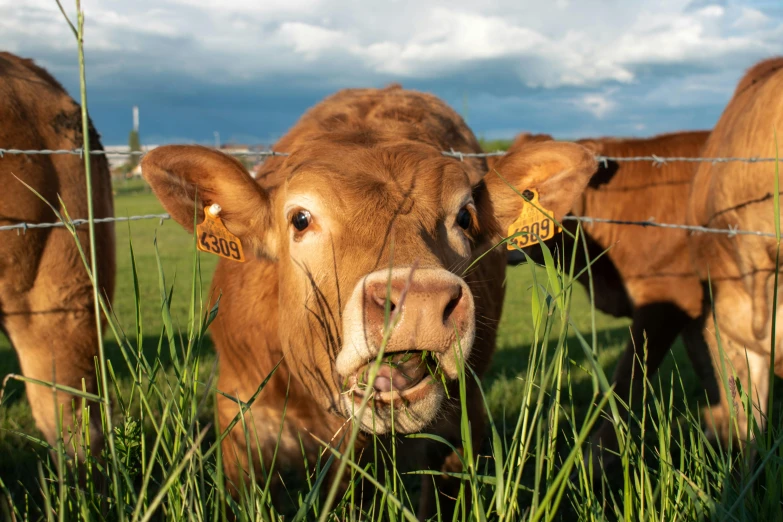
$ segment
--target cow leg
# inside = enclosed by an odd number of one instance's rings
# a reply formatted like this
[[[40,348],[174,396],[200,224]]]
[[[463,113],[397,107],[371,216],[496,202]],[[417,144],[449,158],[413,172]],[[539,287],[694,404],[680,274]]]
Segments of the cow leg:
[[[20,310],[4,313],[4,327],[18,356],[23,375],[29,378],[63,385],[92,393],[97,391],[96,372],[94,359],[97,355],[97,339],[94,313],[90,310],[69,310],[61,311],[55,308],[28,311]],[[36,425],[50,444],[56,447],[57,441],[61,434],[58,430],[58,415],[62,415],[61,425],[63,440],[67,454],[84,456],[85,443],[82,439],[81,412],[83,400],[67,393],[54,390],[49,386],[26,382],[26,393]],[[100,406],[97,402],[87,402],[83,405],[89,408],[90,453],[98,456],[103,446]]]
[[[703,328],[704,321],[702,317],[689,321],[682,332],[682,336],[688,358],[699,381],[706,393],[706,397],[709,405],[714,405],[720,403],[720,395],[719,386],[708,343],[705,339]]]
[[[740,389],[751,397],[753,415],[760,429],[764,428],[768,402],[770,359],[771,332],[760,339],[756,337],[754,330],[758,310],[754,309],[752,297],[743,281],[730,279],[713,282],[714,316],[717,320],[717,330],[712,314],[705,314],[704,335],[709,347],[718,381],[720,402],[705,414],[706,430],[726,444],[730,438],[737,436],[743,441],[753,437],[753,431],[748,431],[751,413],[743,407]],[[780,344],[783,329],[778,325],[775,343]],[[772,279],[768,276],[768,285],[772,285]],[[771,318],[771,309],[766,311]],[[776,311],[780,315],[782,306]],[[717,332],[720,338],[719,346]],[[767,325],[771,326],[768,318]]]
[[[92,284],[79,257],[73,239],[66,230],[55,230],[36,240],[46,241],[46,249],[36,261],[25,259],[35,270],[7,269],[0,281],[3,326],[19,358],[22,374],[26,377],[50,383],[54,383],[97,394],[97,382],[95,360],[99,353]],[[57,440],[62,435],[68,454],[84,456],[85,443],[82,439],[82,400],[68,393],[54,390],[49,386],[25,382],[27,397],[37,426],[49,443],[56,447]],[[103,448],[103,439],[100,403],[87,401],[84,406],[89,408],[89,447],[92,454],[98,456]],[[113,292],[113,252],[102,252],[99,258],[99,281],[110,297]],[[86,231],[79,231],[81,245],[87,244]],[[59,412],[62,411],[62,433],[57,430]],[[102,235],[97,238],[100,246],[107,236]],[[28,235],[25,241],[34,241],[36,237]],[[22,251],[27,243],[22,243],[17,248]]]
[[[706,337],[718,376],[718,390],[720,399],[718,404],[704,412],[708,435],[717,437],[722,443],[727,444],[730,438],[738,435],[740,440],[747,441],[750,433],[750,440],[755,437],[750,425],[750,418],[742,403],[741,390],[748,394],[752,401],[751,405],[754,417],[759,429],[764,430],[768,404],[770,356],[746,349],[743,345],[737,342],[724,329],[720,330],[721,345],[726,374],[722,374],[721,356],[714,327],[708,327]]]
[[[644,383],[644,369],[641,365],[644,360],[645,333],[647,337],[646,373],[648,378],[654,374],[669,351],[675,339],[688,321],[688,315],[670,303],[655,303],[639,307],[634,312],[630,339],[623,354],[616,367],[613,378],[616,396],[627,402],[632,391],[632,399],[636,400],[642,395]],[[604,419],[592,439],[594,459],[602,459],[606,467],[614,460],[605,450],[617,451],[618,447],[614,424],[611,419]],[[625,413],[624,408],[618,403],[621,416]]]

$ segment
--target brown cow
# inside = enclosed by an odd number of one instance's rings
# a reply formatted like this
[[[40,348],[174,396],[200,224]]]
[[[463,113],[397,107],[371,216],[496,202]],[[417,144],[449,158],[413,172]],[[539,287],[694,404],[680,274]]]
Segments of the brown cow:
[[[2,328],[15,348],[23,374],[28,377],[81,389],[83,380],[88,392],[97,393],[94,359],[98,353],[97,335],[91,283],[72,237],[65,228],[28,229],[24,234],[4,231],[0,245],[0,312]],[[6,148],[29,149],[75,149],[83,146],[81,109],[54,78],[31,61],[6,53],[0,53],[0,145]],[[56,217],[49,207],[13,176],[30,185],[56,207],[60,196],[71,218],[84,218],[88,216],[84,162],[78,155],[6,155],[0,158],[0,170],[5,181],[0,203],[0,224],[54,222]],[[51,444],[58,438],[55,407],[51,387],[27,383],[26,392],[36,424]],[[98,283],[110,300],[113,294],[115,273],[115,240],[113,223],[96,225],[96,247],[98,251]],[[95,218],[113,216],[113,204],[108,163],[104,156],[92,156],[92,171]],[[99,407],[92,403],[90,423],[91,450],[98,453],[103,441]],[[59,392],[56,401],[64,410],[63,429],[67,433],[74,420],[70,405],[74,396]],[[89,234],[86,227],[79,227],[78,234],[81,247],[89,256]],[[90,124],[90,149],[101,149],[99,137]],[[71,445],[66,435],[66,447],[70,451]]]
[[[702,304],[702,285],[692,268],[687,246],[687,231],[658,228],[642,228],[603,223],[581,225],[587,244],[588,256],[581,243],[576,250],[575,273],[583,270],[592,259],[591,274],[585,271],[579,280],[588,289],[592,277],[595,307],[614,317],[632,317],[631,336],[614,372],[615,392],[624,399],[640,397],[644,373],[640,365],[646,338],[648,378],[656,371],[678,335],[682,334],[688,354],[699,377],[709,393],[711,403],[718,400],[710,358],[700,332]],[[688,196],[696,168],[694,163],[673,162],[658,166],[646,161],[617,162],[609,160],[600,163],[586,190],[571,209],[571,214],[616,220],[685,223]],[[626,139],[608,138],[579,140],[578,142],[599,155],[611,157],[647,156],[652,155],[698,157],[709,135],[708,130],[666,134],[644,139]],[[613,423],[606,419],[594,435],[593,441],[613,450],[617,445]],[[569,254],[574,251],[573,239],[564,233],[548,241],[547,245]],[[552,140],[548,135],[520,134],[510,148],[510,152],[528,143]],[[543,263],[540,247],[526,248],[526,253],[536,262]],[[509,252],[509,264],[521,263],[525,257],[518,251]],[[564,226],[574,234],[577,224],[572,221],[565,221]]]
[[[269,159],[255,182],[237,161],[213,150],[195,146],[166,146],[155,149],[143,159],[142,172],[163,204],[183,228],[193,230],[194,200],[202,220],[205,206],[218,202],[225,226],[239,238],[252,259],[244,264],[221,259],[212,284],[213,292],[223,294],[212,332],[221,363],[218,388],[246,402],[278,362],[283,362],[253,405],[250,435],[253,456],[261,452],[268,467],[285,413],[276,469],[301,469],[300,439],[311,465],[324,450],[314,437],[344,449],[349,422],[363,393],[373,393],[372,406],[360,420],[362,429],[355,453],[366,461],[372,453],[372,433],[388,446],[390,433],[434,432],[459,445],[459,402],[455,380],[461,368],[455,338],[472,368],[481,376],[491,359],[502,305],[505,253],[495,250],[464,278],[461,270],[503,236],[525,203],[497,176],[484,177],[487,165],[483,159],[460,160],[443,156],[442,150],[481,152],[477,140],[460,117],[436,97],[392,86],[385,89],[343,90],[315,106],[274,147],[291,155]],[[566,143],[543,143],[504,157],[495,166],[519,188],[537,187],[543,204],[562,217],[597,167],[591,153],[582,147]],[[447,456],[442,445],[409,438],[400,459],[435,469],[462,469],[455,455]],[[237,427],[223,445],[226,472],[236,487],[250,465],[243,431]],[[385,350],[397,364],[385,366],[372,384],[363,382],[364,372],[380,351],[389,282],[389,308],[400,313]],[[483,432],[481,398],[468,377],[468,405],[474,437]],[[223,429],[238,412],[236,402],[218,397],[219,419]],[[431,478],[424,479],[420,515],[430,515],[435,506]],[[438,488],[450,494],[447,479],[440,479]],[[446,391],[432,372],[448,380]]]
[[[743,235],[695,234],[689,240],[694,263],[703,281],[712,285],[714,311],[718,329],[709,313],[705,322],[706,337],[717,368],[721,373],[721,402],[712,412],[717,433],[725,442],[731,435],[730,408],[735,409],[740,439],[747,439],[749,418],[742,407],[736,384],[751,396],[754,406],[754,416],[760,427],[764,426],[768,403],[770,359],[770,346],[774,342],[777,348],[774,362],[776,375],[783,376],[783,349],[779,348],[783,331],[779,322],[773,339],[771,331],[773,314],[781,310],[781,305],[773,307],[776,242],[774,238]],[[775,167],[773,163],[700,163],[693,185],[689,203],[688,219],[691,224],[727,229],[731,227],[775,234],[773,198]],[[759,62],[742,78],[702,152],[705,157],[776,157],[775,130],[783,129],[783,56]],[[725,358],[721,361],[716,333],[718,332]],[[730,404],[726,395],[727,388],[732,395]]]

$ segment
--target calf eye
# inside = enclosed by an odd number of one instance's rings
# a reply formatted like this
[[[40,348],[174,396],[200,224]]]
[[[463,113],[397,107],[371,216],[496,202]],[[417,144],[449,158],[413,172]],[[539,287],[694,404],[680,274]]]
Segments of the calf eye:
[[[459,212],[456,217],[456,223],[462,228],[466,230],[470,227],[472,220],[472,215],[466,207],[463,207]]]
[[[305,230],[309,226],[311,217],[309,212],[305,210],[300,210],[293,215],[291,222],[296,229],[301,232]]]

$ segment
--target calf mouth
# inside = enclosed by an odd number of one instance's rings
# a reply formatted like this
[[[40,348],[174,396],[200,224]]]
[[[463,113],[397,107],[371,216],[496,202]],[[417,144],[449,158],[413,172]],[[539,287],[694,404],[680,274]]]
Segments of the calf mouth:
[[[445,384],[445,378],[440,368],[436,354],[426,350],[408,350],[387,355],[383,360],[372,383],[368,382],[372,367],[376,364],[376,360],[369,361],[357,370],[349,379],[349,390],[352,394],[355,402],[359,402],[370,392],[375,403],[385,403],[400,406],[422,399],[427,396],[433,386]]]

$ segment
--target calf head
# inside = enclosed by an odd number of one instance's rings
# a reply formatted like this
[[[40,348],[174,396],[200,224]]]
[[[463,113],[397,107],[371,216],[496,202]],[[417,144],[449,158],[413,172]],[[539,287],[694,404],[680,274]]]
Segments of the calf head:
[[[368,139],[366,133],[361,141],[327,135],[292,146],[288,158],[269,160],[275,182],[271,188],[262,188],[239,162],[215,150],[197,146],[166,146],[153,149],[142,161],[143,174],[166,209],[185,229],[192,231],[195,211],[200,222],[205,206],[218,202],[225,226],[243,242],[245,253],[275,264],[280,310],[278,333],[288,367],[321,407],[350,418],[364,393],[374,394],[361,422],[364,429],[377,433],[421,431],[439,413],[445,394],[442,382],[456,379],[464,360],[470,365],[478,306],[467,280],[460,275],[465,267],[503,238],[525,203],[518,194],[528,188],[538,189],[541,203],[561,219],[597,168],[591,153],[576,144],[557,142],[534,143],[500,159],[486,177],[473,163],[444,157],[436,147],[402,139]],[[369,366],[384,346],[385,362],[373,383],[366,382]]]

